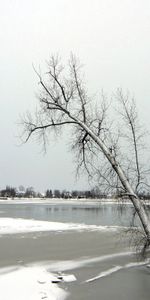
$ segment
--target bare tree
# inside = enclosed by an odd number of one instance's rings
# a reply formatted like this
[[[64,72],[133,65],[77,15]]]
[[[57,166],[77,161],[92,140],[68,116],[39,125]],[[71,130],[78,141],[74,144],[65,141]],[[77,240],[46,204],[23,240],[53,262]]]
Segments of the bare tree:
[[[146,210],[142,201],[138,196],[139,187],[144,184],[139,158],[139,143],[141,136],[138,132],[137,117],[136,109],[134,101],[130,101],[129,97],[123,95],[122,91],[118,90],[114,98],[118,98],[118,104],[122,106],[119,110],[120,119],[123,123],[122,127],[115,122],[110,120],[109,113],[110,106],[107,102],[105,95],[101,93],[101,99],[97,102],[89,97],[81,71],[81,66],[75,57],[71,55],[67,70],[62,65],[58,57],[52,56],[47,65],[47,71],[43,78],[40,72],[35,71],[39,79],[40,90],[38,98],[39,100],[39,107],[34,115],[27,113],[22,120],[23,129],[23,138],[26,143],[32,135],[42,139],[44,148],[51,132],[60,133],[66,126],[70,126],[72,131],[70,132],[72,148],[76,153],[77,161],[77,170],[85,168],[90,178],[95,178],[99,179],[103,185],[116,190],[122,195],[126,195],[130,199],[141,222],[143,235],[146,247],[150,245],[150,224]],[[132,147],[132,151],[125,151],[124,144],[125,139]]]

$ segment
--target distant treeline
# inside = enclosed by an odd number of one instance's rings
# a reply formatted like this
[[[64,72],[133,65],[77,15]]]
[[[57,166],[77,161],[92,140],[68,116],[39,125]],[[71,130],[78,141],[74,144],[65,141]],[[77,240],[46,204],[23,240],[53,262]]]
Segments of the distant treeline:
[[[99,199],[106,198],[120,198],[121,195],[119,195],[108,193],[101,192],[98,188],[94,188],[90,190],[86,190],[82,191],[76,190],[71,191],[55,189],[54,190],[50,189],[47,189],[44,193],[36,192],[33,187],[29,187],[25,188],[24,186],[19,186],[19,188],[12,187],[10,186],[6,186],[6,188],[1,190],[0,191],[0,197],[3,198],[17,198],[15,197],[22,198],[61,198],[65,199],[78,198],[78,199],[83,198]],[[144,193],[144,192],[139,194],[139,198],[147,200],[150,199],[150,193]]]
[[[55,189],[54,190],[50,189],[46,189],[45,193],[36,192],[33,187],[29,187],[25,188],[22,186],[21,186],[18,188],[13,187],[9,186],[6,186],[6,188],[1,190],[0,193],[0,197],[6,197],[17,198],[15,197],[22,198],[20,197],[33,198],[39,197],[42,198],[100,198],[98,197],[102,198],[107,197],[107,195],[103,193],[101,193],[96,189],[80,191],[76,190],[71,191]]]

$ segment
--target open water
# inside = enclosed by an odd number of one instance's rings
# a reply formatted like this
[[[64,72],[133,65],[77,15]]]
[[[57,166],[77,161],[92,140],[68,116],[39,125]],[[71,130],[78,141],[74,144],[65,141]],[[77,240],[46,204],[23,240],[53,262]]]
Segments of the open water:
[[[55,199],[54,202],[50,203],[35,203],[31,204],[27,203],[9,203],[3,204],[5,203],[0,204],[0,210],[1,212],[0,217],[9,217],[18,218],[33,219],[47,221],[64,222],[81,223],[95,225],[120,226],[129,226],[132,221],[132,217],[134,210],[132,206],[128,204],[126,205],[107,203],[94,202],[80,203],[69,203],[68,201],[61,204],[61,199],[59,203],[55,203]]]

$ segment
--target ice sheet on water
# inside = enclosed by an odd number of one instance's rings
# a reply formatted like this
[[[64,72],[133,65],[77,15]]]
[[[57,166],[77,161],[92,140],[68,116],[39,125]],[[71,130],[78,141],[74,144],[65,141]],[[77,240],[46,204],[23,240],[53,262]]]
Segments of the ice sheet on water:
[[[92,282],[101,278],[106,277],[122,269],[134,268],[132,267],[147,265],[149,263],[149,259],[145,260],[141,262],[132,262],[125,265],[119,266],[114,266],[114,267],[100,273],[96,276],[85,281],[87,283]]]
[[[10,234],[30,232],[49,231],[88,231],[116,231],[120,229],[122,227],[116,226],[102,226],[90,225],[74,223],[69,223],[53,222],[36,220],[30,219],[10,218],[0,218],[0,235],[6,234]]]

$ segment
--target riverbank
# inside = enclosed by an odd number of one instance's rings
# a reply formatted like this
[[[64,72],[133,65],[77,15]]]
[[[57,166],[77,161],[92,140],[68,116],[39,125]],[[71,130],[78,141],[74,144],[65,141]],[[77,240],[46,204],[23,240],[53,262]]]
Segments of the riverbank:
[[[57,203],[65,204],[63,203],[72,203],[79,204],[85,203],[89,204],[98,203],[98,204],[100,203],[117,204],[121,202],[117,199],[113,199],[107,198],[109,199],[104,198],[100,199],[82,198],[66,198],[68,199],[60,198],[22,198],[12,198],[6,197],[8,198],[0,197],[0,203],[34,203],[36,204],[41,203],[45,204],[44,203],[50,204]],[[125,200],[124,202],[121,200],[124,203],[130,203],[130,201]]]
[[[118,204],[128,205],[132,205],[131,201],[127,199],[103,198],[99,199],[83,198],[70,198],[66,199],[62,198],[23,198],[18,198],[0,197],[0,203],[17,204],[21,203],[22,204],[64,204],[69,204],[67,203],[74,204],[86,204],[90,205],[95,204],[115,204],[120,205]],[[150,200],[143,200],[145,205],[150,205]]]

